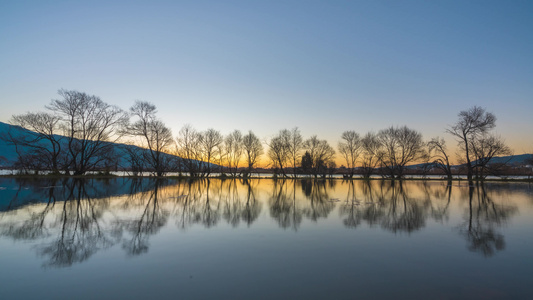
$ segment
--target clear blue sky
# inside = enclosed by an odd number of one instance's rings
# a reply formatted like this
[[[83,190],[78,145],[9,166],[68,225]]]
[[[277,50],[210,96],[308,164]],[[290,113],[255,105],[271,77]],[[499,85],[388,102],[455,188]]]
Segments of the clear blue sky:
[[[479,104],[498,116],[497,130],[518,153],[533,151],[533,1],[187,1],[0,1],[0,121],[7,122],[13,114],[42,110],[61,88],[78,90],[99,96],[106,102],[128,109],[136,99],[150,101],[158,106],[160,118],[176,133],[187,122],[200,130],[212,127],[226,134],[235,129],[252,130],[262,138],[269,138],[280,129],[298,126],[306,137],[315,134],[335,144],[343,130],[355,130],[361,134],[393,125],[407,125],[422,132],[426,140],[435,135],[445,136],[444,129],[456,120],[457,112]]]

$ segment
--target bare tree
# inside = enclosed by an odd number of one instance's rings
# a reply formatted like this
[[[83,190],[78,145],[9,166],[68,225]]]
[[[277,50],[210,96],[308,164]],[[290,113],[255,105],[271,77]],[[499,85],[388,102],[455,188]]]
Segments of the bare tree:
[[[362,151],[361,155],[362,159],[361,161],[361,165],[363,172],[363,178],[369,179],[374,172],[377,166],[380,159],[379,158],[380,150],[379,152],[380,145],[378,142],[377,137],[375,133],[369,132],[361,139],[362,147]]]
[[[190,124],[187,124],[179,131],[177,139],[177,151],[180,157],[183,158],[187,169],[191,177],[197,177],[201,162],[201,134],[196,131]]]
[[[294,127],[292,130],[288,131],[283,130],[281,135],[286,144],[286,146],[288,149],[288,160],[290,161],[293,172],[293,177],[296,177],[297,167],[298,169],[298,164],[301,158],[302,152],[304,148],[304,142],[298,127]]]
[[[497,171],[507,163],[507,162],[495,164],[490,164],[494,157],[501,156],[511,155],[512,153],[511,149],[506,145],[502,138],[489,134],[485,134],[471,142],[471,148],[475,161],[473,164],[476,175],[479,179],[484,179],[487,174],[487,172],[496,175]]]
[[[242,133],[238,130],[236,130],[231,133],[224,139],[225,153],[226,162],[230,172],[234,176],[236,176],[238,171],[239,165],[243,152],[243,138]]]
[[[312,171],[316,178],[320,172],[326,175],[327,167],[328,163],[334,160],[335,151],[329,144],[326,140],[319,140],[316,135],[305,141],[305,147],[306,151],[310,154],[312,160],[313,166]]]
[[[290,156],[289,155],[290,148],[289,150],[288,144],[290,133],[288,130],[284,129],[279,131],[278,135],[274,136],[267,145],[269,148],[267,154],[272,164],[272,168],[277,176],[278,169],[285,178],[286,176],[285,169]]]
[[[462,111],[458,114],[459,120],[446,131],[457,139],[461,153],[460,156],[465,162],[467,170],[467,177],[470,184],[472,184],[473,175],[475,166],[472,162],[473,154],[471,148],[475,141],[491,130],[496,127],[496,119],[495,115],[478,106],[474,106],[468,110]]]
[[[60,168],[60,156],[62,149],[62,136],[58,135],[60,117],[47,113],[40,112],[36,113],[28,113],[20,115],[13,115],[11,123],[26,129],[32,131],[32,134],[28,135],[11,136],[15,142],[22,146],[29,148],[34,156],[35,155],[41,159],[46,168],[54,173],[58,173]]]
[[[212,128],[210,128],[201,134],[200,140],[201,154],[202,152],[201,159],[205,162],[206,166],[204,169],[204,176],[209,176],[212,171],[212,167],[213,163],[220,161],[221,151],[221,147],[223,142],[223,138],[222,134],[218,131]]]
[[[405,126],[401,127],[390,127],[379,132],[377,136],[377,140],[380,145],[380,152],[378,155],[380,162],[382,165],[392,178],[402,178],[407,164],[421,160],[426,157],[425,145],[422,139],[422,135],[418,132]]]
[[[161,176],[170,170],[170,155],[168,153],[174,143],[171,130],[161,121],[156,118],[157,111],[156,106],[148,102],[142,101],[136,101],[134,105],[130,109],[130,114],[137,119],[133,124],[129,125],[127,130],[129,134],[140,138],[140,145],[148,150],[141,153],[147,166],[154,171],[157,176]],[[130,152],[130,157],[140,153],[134,152]],[[142,170],[142,166],[138,165],[138,160],[136,160],[138,167]]]
[[[149,152],[144,157],[146,162],[154,169],[157,176],[163,176],[164,174],[172,169],[172,156],[167,152],[171,152],[171,147],[174,143],[171,130],[160,120],[152,121],[147,128],[147,140]]]
[[[349,171],[349,177],[353,179],[354,171],[355,173],[356,162],[362,151],[363,147],[359,134],[354,131],[344,131],[341,137],[342,141],[338,145],[338,149],[341,154],[345,160]]]
[[[127,164],[122,166],[125,170],[130,170],[134,176],[142,175],[145,170],[146,163],[144,157],[145,153],[145,149],[134,146],[126,145],[120,148],[126,153],[124,159]]]
[[[263,146],[261,142],[257,136],[251,131],[250,131],[242,138],[243,142],[243,149],[248,168],[245,176],[252,172],[257,162],[259,157],[263,154]]]
[[[68,167],[73,170],[75,175],[81,175],[102,165],[108,160],[113,159],[113,142],[116,142],[120,136],[118,130],[124,127],[128,120],[128,116],[124,111],[117,107],[103,102],[99,97],[75,91],[60,90],[58,93],[63,98],[54,100],[46,107],[60,117],[66,138],[67,136],[69,157]]]
[[[441,137],[436,137],[431,140],[428,144],[429,151],[428,151],[432,161],[435,166],[436,167],[441,170],[446,174],[448,182],[452,182],[452,169],[450,164],[450,160],[447,148],[444,139],[440,138]]]

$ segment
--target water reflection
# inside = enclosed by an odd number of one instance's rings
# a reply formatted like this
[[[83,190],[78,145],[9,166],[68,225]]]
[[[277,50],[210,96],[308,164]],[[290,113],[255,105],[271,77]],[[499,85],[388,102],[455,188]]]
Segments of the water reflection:
[[[66,179],[62,180],[16,180],[16,192],[9,202],[8,209],[1,215],[0,224],[2,235],[18,240],[44,240],[35,246],[37,253],[44,258],[46,267],[63,267],[85,261],[100,250],[109,248],[122,240],[124,230],[131,232],[133,236],[129,242],[124,241],[123,246],[129,254],[138,254],[147,251],[145,235],[156,233],[166,222],[158,206],[157,195],[161,182],[144,180],[128,180],[126,181]],[[115,217],[111,222],[104,215],[115,212],[116,196],[124,193],[124,186],[130,187],[132,194],[119,208],[126,209],[131,206],[141,205],[145,207],[142,216],[125,218]],[[13,203],[22,205],[16,210],[9,210]],[[28,205],[37,202],[44,202],[44,205]],[[140,192],[133,198],[133,192]]]
[[[451,201],[453,185],[446,184],[445,189],[433,189],[429,188],[428,184],[424,184],[424,191],[427,198],[429,199],[434,198],[430,202],[430,213],[432,218],[436,221],[440,223],[446,223],[449,219],[449,209]]]
[[[195,224],[202,224],[204,227],[209,228],[216,226],[219,221],[223,220],[235,227],[239,226],[242,221],[249,227],[259,216],[261,211],[261,203],[256,197],[256,189],[257,181],[240,181],[236,179],[216,180],[202,179],[180,182],[174,186],[173,196],[169,198],[173,205],[173,213],[176,219],[176,225],[182,229],[186,229]]]
[[[315,224],[329,218],[348,229],[377,228],[396,234],[406,233],[410,235],[425,228],[429,222],[446,225],[453,219],[452,208],[456,207],[463,212],[459,223],[451,224],[467,242],[469,250],[488,257],[505,248],[505,239],[501,229],[518,211],[518,205],[503,200],[516,193],[516,186],[451,186],[443,182],[353,181],[303,179],[279,180],[260,179],[255,180],[222,179],[168,180],[119,178],[106,180],[53,179],[41,180],[0,179],[0,238],[18,241],[31,241],[37,254],[43,259],[45,267],[64,267],[85,261],[98,252],[118,245],[129,257],[149,252],[151,238],[167,226],[174,226],[185,232],[195,225],[208,229],[226,223],[232,228],[251,228],[261,218],[263,204],[269,208],[263,214],[279,228],[297,231],[308,221]],[[531,197],[530,189],[525,189],[526,196]]]
[[[274,180],[270,198],[269,200],[270,212],[272,218],[277,221],[277,222],[280,227],[285,229],[290,228],[296,231],[299,227],[302,221],[303,209],[299,206],[300,201],[296,201],[296,180]],[[292,185],[292,193],[289,193],[289,185]]]
[[[335,198],[331,199],[329,192],[330,190],[334,190],[336,181],[330,180],[312,180],[309,179],[300,181],[302,188],[305,192],[305,195],[308,201],[305,209],[304,210],[304,215],[311,220],[315,222],[322,218],[327,218],[329,214],[335,207],[335,202],[339,199]]]
[[[505,242],[503,234],[498,232],[497,229],[505,224],[512,216],[518,212],[518,208],[515,206],[495,203],[488,194],[484,185],[480,185],[468,188],[468,208],[465,216],[465,220],[460,229],[461,234],[465,237],[468,243],[468,250],[480,253],[486,256],[492,256],[497,251],[502,251],[505,247]]]
[[[306,218],[314,222],[322,218],[327,218],[331,211],[335,208],[335,204],[338,200],[330,197],[329,190],[334,191],[335,187],[335,181],[320,179],[316,180],[312,179],[305,179],[299,180],[289,179],[287,180],[274,180],[272,191],[270,195],[269,202],[271,217],[275,219],[280,227],[284,229],[290,229],[297,231],[301,224],[303,219]]]
[[[147,252],[149,247],[148,238],[152,235],[156,234],[168,221],[169,211],[162,206],[159,197],[159,190],[163,184],[163,180],[154,180],[149,182],[151,187],[149,191],[138,194],[130,194],[127,200],[122,203],[124,208],[131,205],[141,208],[123,217],[117,217],[113,222],[112,229],[114,236],[121,237],[125,230],[130,236],[122,240],[122,247],[128,255],[138,255]],[[136,185],[140,184],[137,181]]]
[[[10,201],[8,208],[14,203],[20,203],[35,202],[33,197],[44,197],[46,205],[27,207],[29,211],[28,217],[18,222],[2,222],[3,234],[16,239],[36,239],[47,237],[50,241],[37,246],[37,251],[47,261],[44,265],[55,266],[66,266],[86,260],[100,248],[105,248],[113,243],[102,231],[98,221],[99,217],[107,207],[105,199],[97,207],[88,195],[93,187],[80,180],[63,181],[65,189],[57,189],[57,182],[43,182],[50,187],[44,190],[34,181],[25,182],[19,180],[17,191]],[[35,190],[34,194],[23,193],[31,199],[18,199],[24,197],[20,192],[23,186]],[[63,199],[70,199],[70,201],[57,201],[58,198]]]
[[[370,226],[374,226],[378,225],[382,228],[394,232],[410,232],[418,230],[424,227],[431,205],[430,199],[425,197],[417,198],[412,194],[408,192],[408,188],[401,182],[389,181],[367,181],[363,183],[361,196],[357,196],[355,185],[353,181],[347,183],[349,187],[346,199],[342,204],[340,211],[342,216],[346,216],[343,221],[346,227],[356,228],[362,222],[366,222]]]

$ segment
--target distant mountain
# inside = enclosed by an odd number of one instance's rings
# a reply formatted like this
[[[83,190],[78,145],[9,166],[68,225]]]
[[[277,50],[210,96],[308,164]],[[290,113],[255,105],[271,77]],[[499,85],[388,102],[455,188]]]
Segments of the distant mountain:
[[[515,155],[498,157],[493,157],[489,164],[507,164],[515,167],[529,165],[533,164],[533,154],[523,154],[519,155]],[[411,169],[424,168],[429,169],[427,168],[435,167],[435,164],[431,163],[421,164],[410,165],[405,168]],[[459,167],[462,165],[452,165],[452,167]]]
[[[16,151],[15,146],[7,144],[3,139],[0,139],[0,167],[7,167],[12,165],[16,161],[18,156]],[[0,122],[0,136],[9,132],[11,132],[14,136],[27,135],[33,134],[29,131],[19,127]]]
[[[533,154],[523,154],[519,155],[516,155],[500,157],[495,157],[491,160],[491,164],[504,164],[504,163],[515,166],[522,166],[530,164],[531,166],[533,159]]]
[[[0,168],[10,168],[18,159],[17,148],[13,145],[11,145],[3,139],[0,138]],[[133,150],[142,152],[149,150],[131,145],[115,143],[109,143],[113,145],[113,149],[118,158],[118,164],[119,168],[129,168],[128,155],[128,150]],[[35,133],[26,129],[1,122],[0,123],[0,137],[9,133],[13,136],[18,137],[25,137],[31,138]],[[23,153],[28,150],[24,147],[19,147],[18,151]],[[168,156],[168,158],[180,158],[169,154],[163,153],[164,156]],[[48,146],[45,141],[42,144]]]

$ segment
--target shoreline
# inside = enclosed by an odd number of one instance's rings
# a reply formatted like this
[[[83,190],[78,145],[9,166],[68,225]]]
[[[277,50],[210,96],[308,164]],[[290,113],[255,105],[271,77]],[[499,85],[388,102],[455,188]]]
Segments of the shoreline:
[[[262,176],[250,176],[246,177],[225,175],[226,176],[220,176],[198,177],[169,175],[165,176],[154,176],[150,175],[146,176],[132,175],[95,174],[79,175],[49,174],[50,175],[19,174],[2,174],[0,178],[43,179],[107,179],[130,178],[140,179],[144,178],[155,179],[198,180],[214,179],[223,180],[231,180],[236,179],[247,180],[251,179],[256,180],[260,179],[277,180],[307,180],[328,181],[332,180],[337,181],[437,181],[448,182],[448,178],[433,178],[429,177],[411,178],[389,178],[373,177],[369,178],[357,177],[352,178],[332,177],[316,177],[312,176],[295,178],[291,176],[286,177]],[[474,183],[493,182],[528,182],[533,183],[533,177],[527,176],[522,176],[525,178],[496,178],[474,179]],[[467,178],[452,178],[451,182],[468,182]]]

